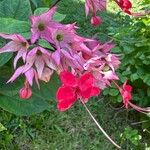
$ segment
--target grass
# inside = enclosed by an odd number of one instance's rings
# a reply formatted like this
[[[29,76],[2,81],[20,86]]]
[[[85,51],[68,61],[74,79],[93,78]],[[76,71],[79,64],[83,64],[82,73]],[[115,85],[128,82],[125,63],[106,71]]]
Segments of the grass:
[[[115,150],[114,146],[107,141],[101,132],[97,128],[88,115],[82,105],[78,102],[69,110],[63,113],[58,112],[55,105],[52,109],[36,115],[28,117],[19,117],[4,111],[5,110],[0,110],[0,123],[2,123],[7,130],[0,132],[0,149],[3,150]],[[125,127],[129,125],[128,115],[128,111],[123,109],[115,110],[109,100],[107,100],[107,97],[98,97],[100,98],[95,98],[89,101],[87,105],[97,119],[103,127],[107,132],[118,144],[121,143],[122,149],[127,150],[132,149],[138,149],[132,144],[128,141],[123,142],[119,135],[123,132]],[[108,14],[104,13],[100,14],[103,19],[104,23],[99,27],[93,28],[90,24],[89,18],[85,18],[83,2],[78,0],[67,0],[60,2],[58,10],[59,12],[67,15],[63,23],[77,22],[77,24],[80,28],[78,29],[78,33],[87,37],[91,37],[96,33],[105,33],[101,35],[101,39],[103,40],[110,39],[104,34],[107,34],[107,28],[111,26],[116,26],[120,24],[116,15],[109,12]]]

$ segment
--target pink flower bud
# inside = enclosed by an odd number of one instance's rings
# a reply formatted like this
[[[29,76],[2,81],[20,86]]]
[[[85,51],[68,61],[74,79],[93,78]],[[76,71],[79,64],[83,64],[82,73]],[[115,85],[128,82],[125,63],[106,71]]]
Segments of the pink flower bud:
[[[20,93],[19,91],[20,97],[22,99],[29,99],[32,95],[32,90],[28,87],[22,87],[24,88],[20,89]]]
[[[93,16],[91,19],[91,23],[93,26],[97,26],[101,24],[102,22],[101,18],[97,16]]]

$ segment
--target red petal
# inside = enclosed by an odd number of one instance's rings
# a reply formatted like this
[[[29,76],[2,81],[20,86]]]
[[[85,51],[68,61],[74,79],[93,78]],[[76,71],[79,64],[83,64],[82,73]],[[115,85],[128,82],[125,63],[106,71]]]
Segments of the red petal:
[[[128,85],[126,85],[125,88],[126,91],[131,92],[132,90],[132,86]]]
[[[71,100],[63,101],[59,102],[57,105],[58,110],[61,111],[66,111],[68,109],[75,103],[76,99],[69,99]]]
[[[65,86],[76,87],[77,85],[77,80],[75,76],[71,73],[67,71],[64,71],[60,73],[60,78],[62,82]]]
[[[100,89],[96,87],[92,87],[90,88],[85,91],[80,92],[81,95],[83,99],[88,99],[94,96],[98,96],[100,93]]]
[[[90,73],[86,73],[80,77],[78,84],[80,90],[83,91],[87,90],[88,89],[93,86],[94,78],[92,74]]]
[[[74,99],[76,96],[75,89],[74,89],[70,87],[63,86],[59,88],[56,94],[56,98],[59,102],[60,101],[71,99]]]
[[[123,89],[129,92],[133,91],[132,90],[132,86],[128,85],[127,84],[127,80],[123,85]]]
[[[77,98],[75,91],[76,90],[70,87],[60,87],[57,92],[56,95],[56,97],[58,101],[57,107],[60,111],[64,111],[68,109],[73,105]]]

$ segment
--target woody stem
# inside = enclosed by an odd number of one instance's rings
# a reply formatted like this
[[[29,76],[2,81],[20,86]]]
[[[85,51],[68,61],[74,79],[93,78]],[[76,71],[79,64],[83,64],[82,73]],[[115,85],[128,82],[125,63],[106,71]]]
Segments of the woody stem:
[[[86,105],[81,98],[80,100],[88,113],[89,113],[90,116],[97,126],[105,136],[111,143],[119,149],[121,149],[121,147],[113,141],[110,137],[104,130],[97,121],[91,113],[89,109],[88,109]]]

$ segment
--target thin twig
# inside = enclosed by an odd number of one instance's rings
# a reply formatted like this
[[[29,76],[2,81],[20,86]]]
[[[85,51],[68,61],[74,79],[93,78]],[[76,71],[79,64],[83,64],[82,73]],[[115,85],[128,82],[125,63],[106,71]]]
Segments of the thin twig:
[[[149,122],[149,120],[145,120],[143,121],[131,123],[131,125],[136,125],[144,123]]]
[[[103,129],[94,117],[91,113],[89,109],[87,107],[85,103],[80,99],[80,100],[88,113],[89,113],[90,116],[93,120],[97,126],[106,137],[111,143],[119,149],[121,149],[121,147],[113,141],[110,137]]]

